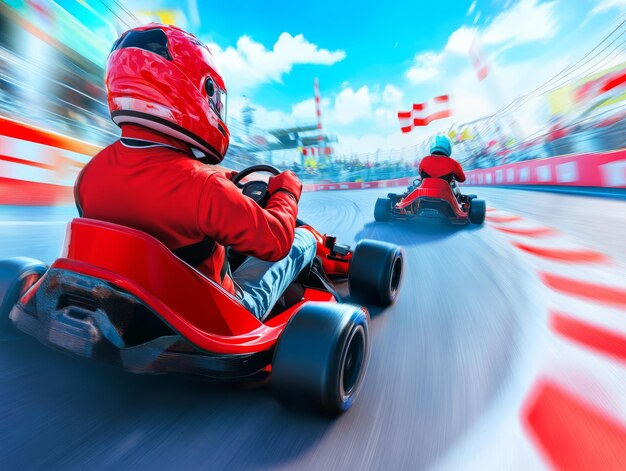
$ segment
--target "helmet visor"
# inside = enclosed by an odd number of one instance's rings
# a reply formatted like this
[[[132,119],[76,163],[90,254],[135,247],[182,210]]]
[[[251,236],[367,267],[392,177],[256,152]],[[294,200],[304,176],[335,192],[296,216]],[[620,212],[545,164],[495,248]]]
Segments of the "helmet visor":
[[[210,97],[210,102],[211,106],[214,110],[220,117],[223,122],[226,123],[227,115],[227,93],[223,90],[216,86],[214,97]]]

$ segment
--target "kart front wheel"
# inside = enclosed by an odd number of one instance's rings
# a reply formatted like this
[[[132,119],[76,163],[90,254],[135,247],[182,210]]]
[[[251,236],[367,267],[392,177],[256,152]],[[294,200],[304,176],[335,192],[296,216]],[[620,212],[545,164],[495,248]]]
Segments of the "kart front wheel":
[[[388,198],[378,198],[375,205],[374,216],[376,221],[381,222],[385,222],[390,219],[391,207],[391,200]]]
[[[350,265],[348,276],[350,295],[360,302],[375,304],[385,307],[390,305],[396,300],[399,290],[403,267],[403,253],[401,248],[393,244],[363,238],[357,245],[354,251]]]
[[[484,200],[474,199],[470,201],[469,215],[469,219],[471,223],[476,224],[483,224],[486,214],[486,204]]]
[[[47,270],[47,266],[38,260],[24,257],[17,257],[0,260],[0,332],[4,331],[10,326],[9,313],[21,297]]]
[[[361,385],[368,359],[369,345],[369,315],[364,308],[348,304],[308,302],[298,310],[288,323],[277,344],[273,359],[271,384],[276,397],[281,403],[289,407],[311,408],[330,416],[335,416],[345,411],[352,405]]]

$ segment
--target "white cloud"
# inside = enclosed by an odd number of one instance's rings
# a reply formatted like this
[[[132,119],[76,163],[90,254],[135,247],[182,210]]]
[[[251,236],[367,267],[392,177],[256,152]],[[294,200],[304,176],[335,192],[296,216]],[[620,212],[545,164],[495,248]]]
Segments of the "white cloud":
[[[481,39],[484,44],[501,44],[506,43],[513,45],[549,39],[557,32],[556,15],[557,2],[553,1],[539,4],[538,0],[522,0],[511,8],[496,16],[491,23],[481,35]]]
[[[295,124],[293,117],[279,110],[269,110],[259,105],[255,105],[254,117],[255,121],[255,127],[265,130],[279,128]]]
[[[363,86],[356,90],[350,87],[343,88],[334,98],[323,97],[321,102],[322,118],[323,124],[326,129],[347,126],[359,121],[371,119],[380,110],[389,111],[399,103],[402,97],[402,92],[394,86],[387,85],[382,93],[371,91],[368,86]],[[254,110],[255,127],[265,129],[303,124],[308,124],[317,122],[316,107],[314,97],[292,104],[290,112],[269,110],[257,104],[251,104]],[[235,96],[229,99],[229,115],[239,122],[242,118],[241,111],[246,104],[245,99]],[[375,106],[381,102],[385,104],[376,110]]]
[[[414,57],[414,63],[407,71],[405,75],[414,84],[427,82],[438,75],[438,68],[443,56],[441,54],[437,54],[432,51],[418,54]]]
[[[374,111],[374,119],[376,124],[376,128],[380,131],[387,130],[397,130],[397,112],[404,107],[403,100],[404,94],[402,90],[391,84],[387,84],[384,88],[382,93],[380,96],[380,105]]]
[[[548,39],[554,36],[558,30],[556,22],[556,2],[539,3],[535,0],[521,0],[511,8],[502,12],[497,16],[483,29],[463,25],[449,36],[444,52],[463,54],[467,54],[473,41],[477,39],[482,44],[488,46],[501,45],[506,48],[525,43]],[[480,13],[475,17],[474,24],[479,20]],[[626,0],[612,0],[618,2],[626,2]]]
[[[291,117],[298,123],[307,123],[316,122],[317,118],[315,101],[313,97],[294,104],[291,110]],[[332,117],[331,100],[324,96],[321,100],[322,120],[327,123]]]
[[[600,13],[608,11],[613,9],[626,10],[626,0],[599,0],[595,6],[591,11],[589,15],[590,16]]]
[[[396,129],[396,113],[402,106],[403,92],[396,86],[387,83],[379,92],[380,87],[376,86],[371,89],[367,86],[363,86],[355,90],[348,86],[344,88],[334,97],[323,97],[321,104],[323,125],[325,129],[332,130],[338,128],[345,129],[356,123],[375,121],[381,129]],[[308,124],[316,122],[317,118],[314,97],[292,104],[290,112],[284,112],[276,110],[269,110],[257,104],[252,104],[254,110],[255,127],[266,129],[283,126],[289,126],[299,124]],[[241,122],[241,111],[246,104],[245,99],[234,95],[229,101],[229,116]]]
[[[305,39],[302,34],[294,36],[284,32],[279,37],[272,49],[268,49],[262,44],[247,36],[240,37],[235,47],[229,47],[222,49],[218,44],[208,44],[224,74],[225,79],[230,89],[238,93],[268,82],[280,82],[283,76],[291,71],[294,65],[303,64],[331,65],[344,59],[346,54],[341,50],[333,51],[321,48]]]
[[[333,121],[339,124],[349,124],[363,118],[371,115],[372,105],[376,100],[367,86],[363,86],[355,92],[352,88],[344,88],[337,96],[334,103],[333,114]]]
[[[297,119],[302,120],[311,120],[311,121],[316,119],[316,108],[314,97],[306,100],[299,102],[293,105],[291,115]],[[323,99],[325,105],[329,102],[327,99]],[[326,106],[323,107],[326,108]]]
[[[477,29],[464,26],[462,26],[451,34],[444,49],[444,53],[446,52],[460,54],[467,54],[471,45],[477,34]]]
[[[363,86],[356,91],[349,86],[345,86],[332,100],[327,97],[323,97],[321,103],[322,119],[324,126],[345,125],[351,124],[361,119],[371,117],[373,106],[381,100],[380,96],[376,92],[372,92],[367,86]],[[314,98],[311,98],[294,104],[291,111],[291,117],[298,122],[315,122],[317,118]],[[393,87],[386,89],[386,98],[391,99],[401,92]]]
[[[383,105],[390,106],[395,106],[400,104],[402,100],[403,96],[403,92],[398,88],[389,84],[385,86],[382,95],[382,101]]]
[[[344,127],[361,122],[371,122],[373,118],[382,127],[388,127],[390,122],[395,124],[396,114],[401,105],[404,94],[399,88],[390,84],[386,84],[381,93],[379,86],[374,86],[372,90],[367,86],[363,86],[356,90],[350,87],[343,88],[334,98],[332,102],[327,98],[322,100],[322,120],[331,127]],[[314,106],[313,99],[309,105],[308,100],[294,106],[292,113],[298,116],[304,116],[298,111],[305,107],[310,113]],[[309,114],[309,118],[315,117]]]

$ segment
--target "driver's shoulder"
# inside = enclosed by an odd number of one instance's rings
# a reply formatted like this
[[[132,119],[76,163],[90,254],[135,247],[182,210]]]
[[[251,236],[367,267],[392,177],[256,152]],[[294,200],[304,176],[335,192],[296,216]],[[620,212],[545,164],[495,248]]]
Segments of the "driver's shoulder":
[[[218,179],[220,176],[223,177],[223,173],[215,166],[204,164],[198,161],[190,159],[178,162],[181,164],[180,170],[188,173],[193,183],[202,187],[206,185],[208,181]]]
[[[230,179],[226,177],[223,171],[214,166],[203,164],[199,167],[198,167],[194,175],[194,181],[201,189],[201,197],[206,198],[220,197],[222,200],[227,194],[231,195],[230,198],[237,197],[241,194],[237,187],[232,183]]]

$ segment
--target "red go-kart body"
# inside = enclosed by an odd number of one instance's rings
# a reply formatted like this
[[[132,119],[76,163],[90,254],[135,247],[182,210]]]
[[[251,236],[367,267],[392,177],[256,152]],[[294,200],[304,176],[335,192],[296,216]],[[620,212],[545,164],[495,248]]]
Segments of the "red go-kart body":
[[[477,200],[475,195],[462,195],[458,200],[447,180],[436,178],[424,178],[418,186],[412,187],[405,193],[401,195],[389,194],[387,198],[378,198],[375,209],[375,220],[380,221],[388,221],[389,219],[408,220],[419,218],[430,219],[444,219],[453,224],[466,224],[470,222],[481,225],[485,216],[485,201]]]
[[[37,338],[46,345],[83,357],[109,362],[138,373],[192,373],[222,380],[262,380],[270,375],[278,396],[284,403],[311,406],[335,414],[349,407],[365,368],[368,348],[368,314],[364,307],[340,303],[337,280],[347,279],[351,297],[388,306],[397,297],[402,267],[402,252],[397,246],[375,241],[361,241],[353,251],[303,224],[317,239],[317,259],[307,276],[292,284],[267,321],[262,322],[248,312],[237,298],[181,260],[155,238],[134,229],[96,220],[77,218],[69,223],[63,253],[49,268],[36,260],[21,258],[0,261],[0,317],[7,316],[18,329]]]

